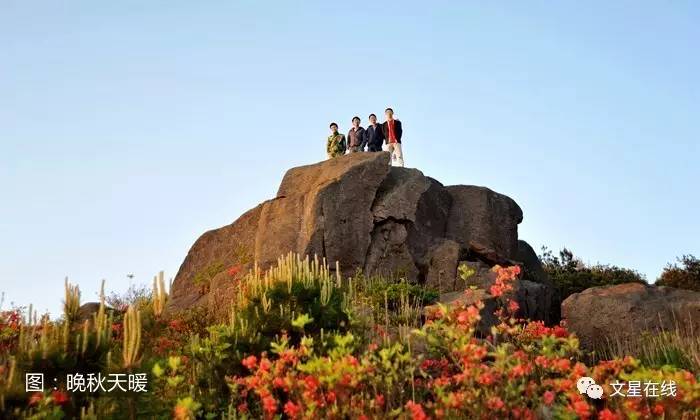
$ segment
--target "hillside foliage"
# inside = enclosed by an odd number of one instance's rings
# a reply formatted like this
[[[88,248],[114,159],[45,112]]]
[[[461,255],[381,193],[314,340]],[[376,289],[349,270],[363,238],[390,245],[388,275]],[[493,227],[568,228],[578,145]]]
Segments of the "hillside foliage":
[[[246,275],[234,266],[226,271],[237,293],[228,322],[215,323],[202,307],[170,317],[160,311],[166,299],[160,282],[154,282],[154,291],[147,300],[137,293],[134,301],[118,300],[129,305],[126,310],[107,311],[104,296],[96,313],[83,321],[74,312],[80,296],[78,287],[66,283],[66,312],[61,320],[38,319],[29,311],[10,310],[0,313],[0,412],[3,418],[61,418],[292,419],[564,418],[694,418],[700,414],[700,386],[695,373],[672,365],[649,366],[628,356],[588,364],[576,338],[564,328],[515,318],[518,306],[511,296],[521,267],[494,267],[496,281],[489,293],[499,301],[498,321],[486,337],[476,333],[485,305],[481,303],[451,307],[432,305],[430,311],[423,311],[423,301],[433,301],[433,291],[422,292],[414,286],[382,287],[382,279],[342,278],[324,261],[290,254],[279,259],[277,265],[265,272],[256,269]],[[104,391],[76,390],[65,378],[76,373],[87,375],[143,375],[148,381],[146,390]],[[673,381],[677,388],[675,397],[611,398],[611,383],[620,380]],[[595,401],[577,391],[576,380],[588,375],[605,388],[606,397]],[[25,392],[25,373],[44,372],[46,377],[57,379],[42,392]]]

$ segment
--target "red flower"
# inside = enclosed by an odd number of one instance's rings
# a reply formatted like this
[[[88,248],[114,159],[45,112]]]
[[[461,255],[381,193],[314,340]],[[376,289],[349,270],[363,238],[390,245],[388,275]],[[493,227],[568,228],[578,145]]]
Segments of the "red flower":
[[[385,398],[382,394],[378,394],[375,398],[375,401],[379,407],[383,407],[385,403]]]
[[[277,401],[273,396],[269,395],[267,395],[262,399],[263,407],[264,411],[270,414],[275,414],[277,411]]]
[[[464,310],[459,313],[457,317],[457,322],[461,324],[465,324],[469,322],[470,318],[468,311]]]
[[[227,274],[232,277],[236,277],[240,272],[242,267],[240,266],[242,265],[238,264],[234,266],[233,266],[228,269]]]
[[[482,373],[477,379],[478,384],[486,385],[490,385],[494,383],[495,382],[495,378],[493,374],[489,372],[484,372],[486,373]]]
[[[291,418],[297,418],[301,412],[301,408],[299,405],[295,404],[291,401],[287,401],[285,405],[284,406],[284,413]]]
[[[664,407],[662,404],[656,403],[652,409],[652,411],[655,415],[659,416],[663,415],[664,411]]]
[[[562,338],[568,337],[569,333],[566,329],[565,327],[557,325],[552,328],[552,331],[555,337]]]
[[[589,405],[584,401],[580,400],[573,403],[573,408],[577,415],[582,418],[588,418],[590,415],[589,411],[590,409]]]
[[[605,409],[599,412],[598,415],[598,419],[601,420],[619,420],[622,418],[611,411],[609,409],[605,408]]]
[[[250,370],[252,370],[256,367],[257,363],[257,359],[256,356],[252,355],[247,357],[241,361],[243,365]]]
[[[173,330],[177,332],[182,332],[186,327],[183,321],[178,319],[174,319],[169,322],[168,327]]]
[[[31,406],[37,404],[43,400],[44,394],[40,392],[34,392],[31,396],[29,400],[29,405]]]
[[[546,391],[544,394],[544,398],[543,398],[545,405],[551,405],[554,401],[556,396],[554,392],[550,391]]]
[[[420,404],[415,403],[411,400],[406,404],[406,408],[411,412],[412,418],[414,420],[427,420],[428,418]]]
[[[306,389],[311,392],[315,392],[319,385],[319,380],[314,377],[309,375],[304,378],[304,381]]]
[[[511,376],[514,377],[525,376],[525,375],[530,373],[531,368],[522,364],[517,364],[512,368],[511,372]]]
[[[64,392],[59,390],[54,390],[56,391],[53,391],[51,396],[54,403],[58,405],[62,405],[68,402],[69,398],[68,394]]]
[[[510,313],[514,313],[518,311],[519,307],[519,305],[516,301],[511,299],[508,303],[508,309]]]
[[[335,403],[336,399],[336,395],[335,392],[331,391],[329,391],[326,395],[326,401],[330,404],[331,404]]]
[[[260,361],[260,367],[259,367],[261,371],[266,372],[270,369],[272,365],[268,358],[263,357]]]
[[[487,407],[492,410],[499,410],[503,408],[505,404],[504,403],[499,397],[494,396],[494,397],[489,398],[487,402]]]

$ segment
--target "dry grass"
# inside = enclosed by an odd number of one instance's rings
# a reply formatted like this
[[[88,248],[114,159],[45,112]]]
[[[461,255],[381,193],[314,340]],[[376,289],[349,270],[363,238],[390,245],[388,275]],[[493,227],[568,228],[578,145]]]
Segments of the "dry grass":
[[[640,335],[638,339],[632,340],[608,340],[607,344],[602,346],[596,350],[595,355],[596,360],[609,360],[615,358],[622,358],[628,355],[638,358],[647,367],[660,367],[664,365],[671,365],[688,370],[700,376],[700,337],[690,328],[683,328],[679,326],[672,330],[663,330],[657,333],[646,332]]]

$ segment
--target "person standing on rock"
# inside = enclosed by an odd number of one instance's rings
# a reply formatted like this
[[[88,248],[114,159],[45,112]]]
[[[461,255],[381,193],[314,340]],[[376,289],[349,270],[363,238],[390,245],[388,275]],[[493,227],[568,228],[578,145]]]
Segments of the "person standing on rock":
[[[347,137],[348,143],[348,153],[360,152],[364,152],[365,142],[365,129],[359,125],[361,121],[359,117],[356,116],[352,118],[352,124],[353,126],[348,133]]]
[[[394,166],[404,167],[404,162],[401,143],[402,133],[402,126],[401,121],[393,118],[393,109],[388,107],[385,111],[386,120],[382,125],[386,148],[391,154],[391,164]]]
[[[370,124],[365,131],[365,142],[367,145],[369,152],[378,152],[382,150],[382,146],[384,138],[383,130],[380,124],[377,124],[377,118],[375,114],[370,114],[369,117]]]
[[[331,130],[331,135],[327,139],[327,152],[328,158],[332,158],[336,157],[341,156],[345,153],[346,149],[346,141],[345,136],[338,131],[338,126],[334,121],[329,126]]]

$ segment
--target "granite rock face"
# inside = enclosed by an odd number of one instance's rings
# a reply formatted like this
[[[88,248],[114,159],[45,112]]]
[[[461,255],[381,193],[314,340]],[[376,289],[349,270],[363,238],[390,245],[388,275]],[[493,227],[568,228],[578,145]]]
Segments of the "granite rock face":
[[[338,262],[344,275],[349,276],[360,270],[368,275],[382,275],[430,285],[443,293],[459,291],[463,285],[458,281],[457,268],[462,261],[487,265],[515,263],[520,255],[517,228],[523,217],[521,209],[511,198],[483,187],[459,185],[446,187],[415,169],[390,167],[388,152],[356,153],[289,170],[283,178],[276,197],[255,207],[230,225],[204,233],[192,246],[175,278],[167,310],[171,312],[199,305],[222,308],[231,295],[228,267],[238,266],[243,270],[250,269],[255,261],[263,270],[275,262],[278,257],[291,251],[304,255],[324,257],[333,266]],[[539,266],[536,257],[527,264]],[[544,282],[544,290],[550,292],[550,284]]]

